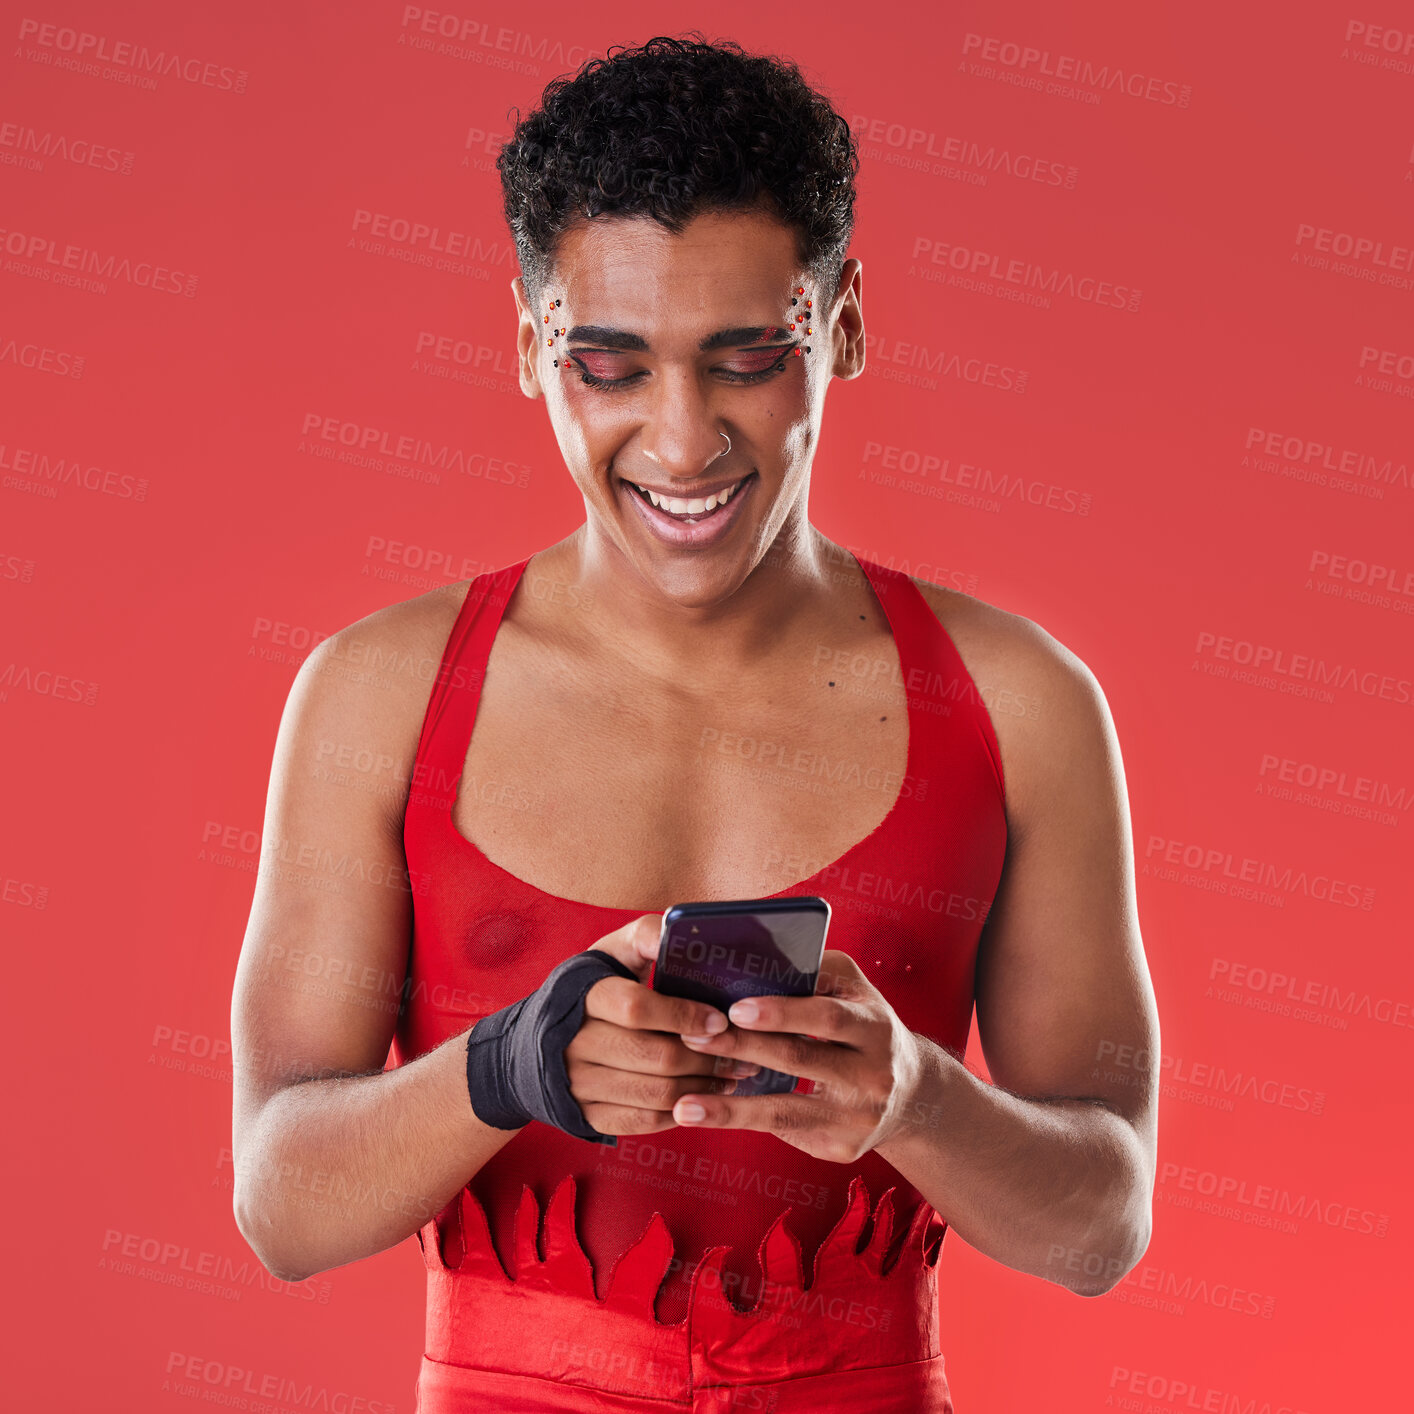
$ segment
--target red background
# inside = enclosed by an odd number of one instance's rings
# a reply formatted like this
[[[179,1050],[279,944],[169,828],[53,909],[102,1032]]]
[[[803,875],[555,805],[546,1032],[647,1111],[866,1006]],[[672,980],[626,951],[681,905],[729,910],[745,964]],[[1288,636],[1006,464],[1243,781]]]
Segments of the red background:
[[[608,47],[690,27],[795,58],[856,128],[862,157],[854,254],[863,260],[869,373],[832,389],[811,491],[814,522],[858,552],[1034,618],[1088,663],[1105,689],[1125,752],[1144,938],[1159,1001],[1166,1072],[1153,1243],[1138,1268],[1108,1296],[1088,1301],[1000,1266],[949,1235],[940,1267],[943,1350],[960,1411],[1388,1408],[1408,1387],[1393,1356],[1409,1320],[1409,1223],[1410,885],[1414,342],[1414,17],[1398,5],[946,5],[938,15],[834,4],[460,8],[470,35],[448,49],[396,4],[5,6],[0,74],[0,707],[7,785],[0,862],[12,1073],[6,1092],[8,1394],[16,1408],[162,1410],[191,1403],[163,1388],[174,1356],[293,1379],[323,1394],[411,1410],[422,1325],[423,1272],[415,1241],[288,1289],[259,1269],[231,1216],[229,1012],[279,712],[312,642],[385,604],[517,559],[564,536],[583,515],[541,409],[514,380],[513,253],[501,217],[494,151],[549,79]],[[416,438],[464,458],[432,479],[331,458],[324,433]],[[462,273],[419,263],[427,242],[359,246],[360,210],[459,232],[474,242]],[[957,256],[1034,265],[1059,286],[1040,304],[956,280]],[[154,80],[113,52],[124,41],[182,59]],[[1272,868],[1264,897],[1233,890],[1244,859]],[[1313,692],[1304,659],[1356,672]],[[76,283],[68,248],[104,267]],[[1319,876],[1341,881],[1336,902],[1302,886]],[[1092,67],[1060,91],[1062,58]],[[1302,1215],[1259,1226],[1274,1202]],[[1342,262],[1343,236],[1375,242]]]

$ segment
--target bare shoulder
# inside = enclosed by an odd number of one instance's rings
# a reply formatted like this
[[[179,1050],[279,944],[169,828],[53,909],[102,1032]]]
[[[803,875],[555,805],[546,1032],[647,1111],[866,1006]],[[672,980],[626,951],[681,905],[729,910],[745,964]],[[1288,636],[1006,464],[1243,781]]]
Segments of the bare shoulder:
[[[980,689],[989,681],[1000,691],[1043,693],[1063,691],[1067,685],[1094,678],[1088,667],[1075,653],[1032,619],[1003,609],[974,596],[910,576],[953,641]],[[1035,715],[1028,711],[1016,715]]]
[[[390,821],[400,819],[422,723],[446,645],[471,581],[445,585],[374,611],[322,640],[303,662],[290,692],[287,708],[320,737],[305,744],[328,769],[374,774],[368,784],[386,806]]]
[[[1089,666],[1074,652],[1033,620],[993,605],[974,596],[911,576],[957,649],[989,713],[1001,752],[1010,823],[1021,824],[1040,803],[1047,785],[1056,783],[1056,762],[1068,762],[1083,769],[1099,767],[1114,747],[1113,726],[1104,693]]]
[[[416,683],[422,682],[428,689],[470,585],[470,580],[439,586],[411,598],[381,607],[323,640],[306,662],[319,657],[318,670],[322,673],[335,673],[351,684],[359,682],[412,692]]]

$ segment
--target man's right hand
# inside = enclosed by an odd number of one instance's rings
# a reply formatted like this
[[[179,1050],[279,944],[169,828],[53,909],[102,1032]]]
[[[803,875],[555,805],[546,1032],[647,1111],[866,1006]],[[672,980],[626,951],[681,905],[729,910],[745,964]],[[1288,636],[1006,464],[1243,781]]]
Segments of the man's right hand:
[[[585,995],[584,1021],[564,1053],[571,1092],[590,1126],[604,1135],[638,1135],[678,1127],[671,1113],[678,1098],[687,1093],[732,1093],[738,1078],[757,1073],[759,1066],[694,1052],[682,1043],[681,1036],[715,1034],[727,1028],[725,1013],[707,1004],[656,992],[647,985],[658,950],[662,914],[645,914],[593,943],[591,950],[605,950],[635,973],[638,981],[609,976],[595,983]]]

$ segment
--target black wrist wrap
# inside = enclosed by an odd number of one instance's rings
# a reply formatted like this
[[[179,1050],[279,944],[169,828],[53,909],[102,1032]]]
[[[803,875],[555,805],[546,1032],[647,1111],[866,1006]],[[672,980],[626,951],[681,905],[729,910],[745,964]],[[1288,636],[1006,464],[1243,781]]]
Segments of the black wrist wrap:
[[[618,1146],[616,1137],[602,1135],[590,1126],[570,1091],[564,1052],[582,1025],[587,990],[606,976],[616,975],[638,980],[631,969],[603,949],[590,949],[565,959],[552,970],[535,993],[478,1021],[469,1034],[467,1052],[467,1081],[473,1111],[484,1123],[500,1129],[518,1129],[535,1119],[590,1142]]]

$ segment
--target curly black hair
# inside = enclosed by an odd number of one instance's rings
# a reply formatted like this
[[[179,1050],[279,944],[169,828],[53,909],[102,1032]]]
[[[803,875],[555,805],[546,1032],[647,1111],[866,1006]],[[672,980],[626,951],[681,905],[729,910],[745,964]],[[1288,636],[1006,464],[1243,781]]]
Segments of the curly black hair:
[[[609,46],[605,57],[587,60],[573,76],[556,77],[544,88],[540,107],[519,121],[498,156],[505,211],[532,309],[539,307],[561,236],[579,221],[607,215],[650,216],[676,235],[704,209],[747,210],[764,205],[796,231],[800,260],[828,301],[835,294],[852,231],[858,154],[848,123],[787,58],[748,54],[730,39],[708,43],[698,30],[679,38],[656,36],[639,47]]]

